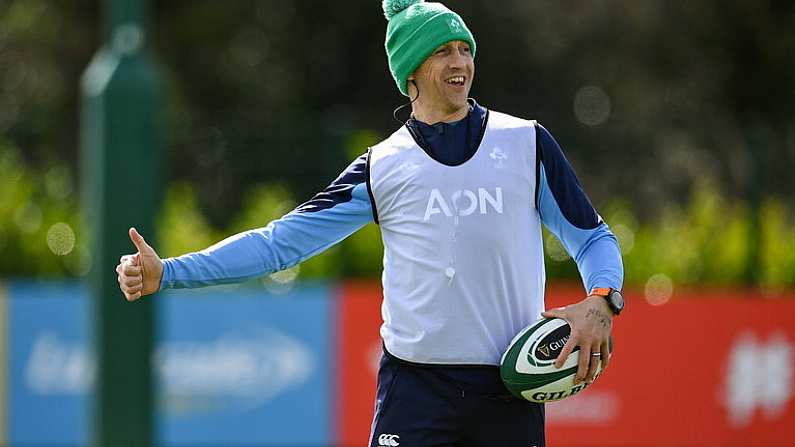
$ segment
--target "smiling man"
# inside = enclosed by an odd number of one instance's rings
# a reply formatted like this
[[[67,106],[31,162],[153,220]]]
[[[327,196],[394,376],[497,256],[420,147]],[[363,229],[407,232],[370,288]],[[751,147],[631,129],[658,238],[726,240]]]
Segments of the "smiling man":
[[[544,446],[544,406],[511,397],[500,380],[498,364],[513,336],[541,315],[564,318],[571,323],[572,334],[560,354],[560,363],[578,345],[581,352],[576,380],[591,381],[600,362],[606,367],[613,316],[621,311],[622,262],[616,240],[589,201],[557,142],[540,124],[484,108],[468,97],[475,75],[476,42],[461,17],[441,4],[416,0],[385,0],[382,7],[389,22],[385,44],[390,70],[399,90],[411,99],[412,115],[403,127],[356,159],[329,187],[293,211],[266,226],[235,235],[203,251],[163,260],[133,228],[129,233],[138,253],[124,256],[117,268],[120,287],[129,301],[165,288],[196,287],[242,281],[293,266],[337,243],[369,222],[379,223],[385,248],[381,337],[385,346],[378,375],[377,399],[369,446]],[[588,297],[562,309],[544,312],[545,280],[541,224],[557,235],[578,266]]]

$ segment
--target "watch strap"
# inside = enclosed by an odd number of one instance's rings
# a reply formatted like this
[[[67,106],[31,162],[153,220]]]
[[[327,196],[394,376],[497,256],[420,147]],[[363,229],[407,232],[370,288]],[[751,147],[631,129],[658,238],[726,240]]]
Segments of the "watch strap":
[[[590,290],[590,295],[594,295],[598,296],[607,297],[609,296],[613,289],[605,287],[595,287]]]

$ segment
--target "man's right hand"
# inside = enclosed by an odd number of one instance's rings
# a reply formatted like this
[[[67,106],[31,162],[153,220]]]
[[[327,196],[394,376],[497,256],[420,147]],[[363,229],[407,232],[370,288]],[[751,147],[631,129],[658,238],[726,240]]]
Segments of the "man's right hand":
[[[130,255],[125,255],[120,258],[120,262],[116,269],[119,285],[121,290],[128,301],[134,301],[142,296],[151,294],[159,290],[163,271],[163,264],[160,258],[154,250],[134,228],[130,228],[129,233],[130,239],[137,249],[137,253]]]

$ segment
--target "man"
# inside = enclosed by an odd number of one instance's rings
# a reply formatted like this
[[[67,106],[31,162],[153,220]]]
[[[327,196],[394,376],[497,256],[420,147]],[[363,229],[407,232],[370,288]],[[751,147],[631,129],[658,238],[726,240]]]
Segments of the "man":
[[[514,335],[543,312],[544,275],[541,222],[559,237],[578,265],[589,296],[578,303],[542,314],[569,320],[573,333],[560,355],[559,367],[575,346],[581,347],[576,381],[591,381],[600,362],[606,367],[612,320],[624,304],[604,299],[622,287],[623,270],[616,240],[589,202],[557,143],[541,125],[488,110],[468,98],[474,76],[475,39],[460,17],[441,4],[414,0],[386,0],[383,6],[388,23],[386,46],[390,69],[400,91],[411,98],[412,116],[400,129],[353,162],[328,188],[290,213],[262,228],[235,235],[205,250],[162,261],[133,228],[129,234],[139,252],[123,257],[117,269],[122,290],[129,301],[165,288],[196,287],[246,280],[295,265],[336,243],[371,221],[380,225],[384,247],[383,355],[379,372],[376,408],[369,446],[544,446],[544,407],[510,397],[499,379],[499,359]]]

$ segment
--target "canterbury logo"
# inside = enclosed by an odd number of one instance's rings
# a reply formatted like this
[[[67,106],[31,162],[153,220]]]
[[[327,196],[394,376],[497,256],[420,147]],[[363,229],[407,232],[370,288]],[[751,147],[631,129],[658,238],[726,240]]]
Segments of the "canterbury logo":
[[[447,201],[436,187],[430,192],[424,216],[424,221],[429,221],[431,217],[436,214],[443,214],[448,217],[459,216],[467,216],[479,211],[480,214],[484,215],[489,213],[489,207],[494,213],[503,214],[503,201],[502,190],[500,187],[496,187],[493,195],[483,188],[478,188],[477,193],[467,189],[455,191]]]
[[[378,446],[391,447],[395,447],[399,446],[399,436],[392,434],[381,434],[378,438]]]

